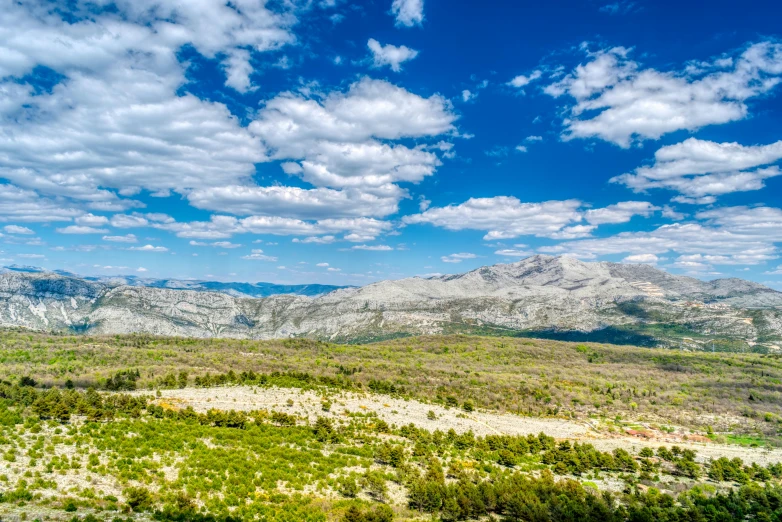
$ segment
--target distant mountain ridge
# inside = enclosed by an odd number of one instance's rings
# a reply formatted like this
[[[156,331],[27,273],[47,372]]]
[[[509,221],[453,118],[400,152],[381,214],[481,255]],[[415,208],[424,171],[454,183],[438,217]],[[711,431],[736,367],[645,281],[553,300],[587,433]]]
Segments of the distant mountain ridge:
[[[133,279],[98,281],[47,272],[9,270],[0,275],[0,325],[59,331],[102,333],[142,333],[202,337],[273,338],[303,336],[341,341],[360,341],[404,335],[456,332],[540,336],[699,348],[716,339],[726,348],[776,350],[782,345],[782,293],[750,281],[732,278],[707,281],[673,275],[651,266],[601,262],[589,263],[570,258],[538,255],[514,263],[488,266],[458,275],[383,281],[362,287],[342,288],[316,296],[281,294],[260,298],[229,295],[233,291],[244,293],[241,286],[211,292],[224,283],[189,282]]]
[[[157,279],[134,276],[81,276],[64,270],[53,270],[51,273],[67,277],[79,278],[89,281],[101,283],[110,286],[135,286],[159,288],[184,289],[198,291],[219,292],[238,297],[252,297],[259,298],[282,294],[300,295],[313,297],[351,286],[326,285],[316,284],[284,285],[265,282],[252,283],[248,282],[225,282],[202,280]],[[23,273],[47,273],[46,269],[40,267],[21,265],[11,265],[2,268],[8,271]]]

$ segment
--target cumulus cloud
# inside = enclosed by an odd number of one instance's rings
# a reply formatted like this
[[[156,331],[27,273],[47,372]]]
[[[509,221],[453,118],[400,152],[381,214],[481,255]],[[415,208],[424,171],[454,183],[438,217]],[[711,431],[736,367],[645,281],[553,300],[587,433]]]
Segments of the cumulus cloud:
[[[501,249],[494,252],[497,255],[508,257],[521,258],[525,258],[530,256],[534,254],[534,252],[526,250],[514,249]]]
[[[679,201],[712,203],[714,197],[733,192],[757,190],[765,186],[764,180],[782,174],[778,166],[772,164],[782,159],[782,141],[766,145],[745,146],[735,142],[719,143],[693,138],[689,138],[683,142],[663,147],[656,152],[654,163],[650,166],[640,167],[633,172],[613,178],[611,182],[623,184],[637,192],[653,189],[666,189],[678,192],[685,197]]]
[[[261,139],[270,151],[270,159],[291,160],[299,163],[298,168],[288,164],[287,173],[298,175],[314,185],[336,188],[357,187],[386,189],[387,184],[402,181],[417,182],[432,174],[440,162],[437,155],[421,146],[410,148],[403,145],[392,145],[387,142],[404,138],[423,138],[455,131],[453,124],[457,117],[446,99],[438,95],[424,98],[384,81],[364,78],[350,86],[347,92],[332,92],[321,101],[292,93],[284,93],[268,101],[250,126],[250,130]]]
[[[206,57],[236,56],[247,50],[260,53],[295,41],[288,28],[296,21],[291,14],[271,12],[263,3],[243,2],[238,5],[215,0],[182,3],[168,0],[119,1],[110,5],[98,3],[88,17],[75,4],[40,17],[32,3],[13,3],[0,13],[0,34],[6,51],[0,57],[0,91],[7,93],[0,111],[0,125],[13,125],[14,133],[0,133],[0,155],[4,156],[0,174],[22,188],[47,196],[69,198],[99,210],[122,210],[141,205],[130,198],[144,189],[158,195],[205,186],[219,186],[249,179],[257,162],[265,161],[262,146],[221,103],[208,102],[178,90],[185,82],[185,65],[178,62],[177,53],[185,45],[191,45]],[[29,86],[15,87],[9,77],[22,77],[38,66],[50,67],[63,78],[49,90],[33,91]]]
[[[324,236],[315,236],[307,237],[302,239],[298,238],[295,238],[291,241],[295,243],[312,244],[328,244],[332,243],[336,241],[336,237],[332,235],[328,235]]]
[[[387,245],[356,245],[350,248],[353,250],[378,251],[391,251],[395,249]]]
[[[42,197],[34,191],[22,189],[9,184],[0,184],[0,221],[35,222],[48,222],[71,221],[85,212],[74,205],[65,204],[54,198]]]
[[[541,70],[534,70],[531,74],[527,75],[518,75],[509,81],[507,84],[508,85],[515,88],[520,89],[541,78],[543,74]]]
[[[220,215],[212,215],[209,221],[158,223],[149,223],[150,227],[175,233],[178,237],[200,239],[226,239],[238,234],[258,234],[309,236],[298,241],[307,243],[330,242],[334,240],[333,233],[345,233],[344,240],[358,242],[373,240],[379,235],[392,229],[391,223],[371,218],[352,218],[326,219],[313,222],[275,216],[251,216],[241,219],[232,216]]]
[[[35,233],[34,231],[27,227],[20,226],[16,225],[8,225],[2,228],[6,233],[11,234],[31,235]]]
[[[244,246],[241,244],[234,243],[227,241],[217,241],[209,243],[194,241],[196,240],[192,240],[188,243],[192,246],[209,246],[221,248],[226,249],[231,249],[238,248]]]
[[[656,264],[660,259],[657,255],[653,254],[634,254],[626,257],[621,261],[625,263],[648,264]]]
[[[484,239],[491,240],[512,238],[524,235],[532,235],[546,237],[558,232],[569,225],[578,223],[583,218],[578,210],[582,203],[578,200],[552,201],[537,203],[523,203],[514,197],[498,196],[491,198],[472,198],[462,204],[431,208],[421,213],[404,217],[403,222],[407,224],[429,224],[451,230],[461,230],[466,229],[486,231]]]
[[[625,254],[629,256],[646,256],[673,253],[679,254],[678,263],[698,263],[712,265],[746,265],[761,264],[778,257],[778,249],[775,243],[782,241],[782,209],[767,207],[727,207],[701,212],[695,216],[698,222],[679,223],[661,226],[651,231],[625,232],[611,236],[563,242],[559,245],[540,247],[538,251],[555,254],[570,254],[586,258],[608,255]]]
[[[131,247],[127,250],[139,251],[144,252],[156,252],[158,253],[163,252],[167,252],[168,248],[161,246],[156,246],[149,244],[137,247]]]
[[[404,192],[395,185],[389,184],[371,193],[359,189],[351,188],[340,190],[325,188],[304,189],[299,187],[279,186],[260,187],[256,186],[236,185],[191,191],[187,196],[191,205],[200,209],[219,211],[226,209],[237,215],[272,215],[305,219],[316,219],[344,217],[383,217],[397,212],[399,200],[404,196]]]
[[[66,227],[56,229],[57,232],[63,234],[103,234],[109,231],[108,230],[94,227],[77,225],[71,225]]]
[[[234,49],[227,53],[227,57],[224,63],[226,74],[226,84],[241,93],[245,93],[255,88],[252,84],[250,76],[253,71],[253,67],[250,63],[250,52],[244,49]]]
[[[372,62],[374,67],[378,68],[388,66],[395,72],[400,72],[402,63],[415,59],[419,55],[418,51],[404,46],[395,46],[390,44],[384,45],[380,44],[376,39],[369,38],[367,45],[372,54]]]
[[[587,138],[599,138],[627,148],[635,141],[659,138],[663,135],[678,130],[694,130],[709,125],[726,123],[744,118],[750,113],[746,101],[771,91],[779,83],[782,75],[782,43],[762,42],[749,46],[736,56],[723,56],[709,62],[691,63],[680,71],[660,71],[650,68],[644,69],[640,63],[630,59],[631,49],[617,47],[588,54],[589,61],[576,67],[573,71],[557,81],[545,87],[544,91],[554,97],[568,96],[575,101],[563,122],[565,128],[562,139]]]
[[[478,256],[472,253],[455,253],[445,256],[441,256],[441,261],[447,263],[460,263],[464,260],[477,258]]]
[[[393,0],[391,8],[391,13],[396,19],[396,26],[411,27],[416,25],[421,26],[424,19],[424,0]]]
[[[125,235],[108,235],[101,237],[105,241],[111,242],[126,243],[137,243],[137,237],[133,234],[127,234]]]
[[[277,257],[265,255],[261,249],[253,249],[250,254],[245,255],[240,258],[247,260],[268,261],[273,262],[278,260]]]
[[[75,222],[79,225],[90,226],[98,226],[105,225],[109,224],[109,220],[107,217],[99,215],[95,215],[91,213],[87,213],[82,215],[75,218]]]
[[[635,201],[628,201],[611,205],[603,208],[586,211],[584,217],[589,223],[594,225],[609,224],[616,224],[628,222],[633,217],[637,215],[648,217],[654,212],[661,209],[647,202]]]
[[[700,212],[696,214],[697,218],[704,221],[709,225],[732,231],[738,234],[749,236],[758,236],[769,241],[782,242],[782,209],[764,206],[752,207],[740,206],[718,208]]]

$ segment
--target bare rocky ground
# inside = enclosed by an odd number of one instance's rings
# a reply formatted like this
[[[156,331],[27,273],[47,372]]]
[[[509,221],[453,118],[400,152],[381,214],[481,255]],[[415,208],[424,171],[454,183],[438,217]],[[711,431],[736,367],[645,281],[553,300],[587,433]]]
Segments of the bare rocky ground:
[[[645,446],[654,448],[675,444],[683,448],[691,448],[697,452],[699,461],[703,462],[721,457],[733,458],[738,457],[747,463],[755,462],[760,465],[782,462],[782,449],[754,448],[708,442],[704,437],[682,435],[683,430],[670,434],[648,430],[641,431],[627,430],[612,433],[598,422],[590,423],[554,418],[531,418],[508,413],[503,414],[484,411],[465,412],[458,408],[448,408],[438,405],[374,394],[361,394],[349,392],[332,392],[324,393],[291,388],[263,388],[247,386],[162,390],[158,404],[176,408],[193,407],[196,411],[204,412],[210,409],[246,411],[261,410],[280,411],[306,418],[311,422],[320,416],[340,421],[354,414],[374,415],[390,424],[400,426],[410,424],[429,431],[454,429],[458,433],[471,431],[477,436],[496,434],[521,435],[545,433],[558,439],[576,440],[590,443],[603,452],[619,448],[636,451]],[[323,411],[324,400],[330,403],[329,411]]]

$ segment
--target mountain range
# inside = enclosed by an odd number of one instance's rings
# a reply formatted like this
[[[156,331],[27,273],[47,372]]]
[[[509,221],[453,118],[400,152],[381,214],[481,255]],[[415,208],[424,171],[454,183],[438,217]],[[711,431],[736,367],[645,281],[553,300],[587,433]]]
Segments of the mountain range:
[[[89,278],[22,267],[9,268],[0,274],[0,326],[29,328],[35,330],[103,334],[136,333],[163,335],[265,339],[303,336],[343,342],[362,341],[408,335],[461,332],[592,340],[654,346],[676,346],[695,349],[748,349],[777,351],[782,343],[782,293],[757,283],[734,278],[707,281],[671,274],[650,265],[581,261],[573,258],[536,255],[515,263],[488,266],[457,275],[382,281],[362,287],[332,287],[321,285],[280,286],[267,283],[228,283],[133,278]]]

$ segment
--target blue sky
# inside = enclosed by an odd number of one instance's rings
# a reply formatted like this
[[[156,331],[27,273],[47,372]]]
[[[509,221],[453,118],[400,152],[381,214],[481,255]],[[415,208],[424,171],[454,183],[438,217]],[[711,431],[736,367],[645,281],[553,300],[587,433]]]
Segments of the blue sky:
[[[0,212],[2,264],[28,264],[92,275],[129,274],[152,277],[356,284],[415,275],[458,272],[540,253],[571,255],[584,259],[650,263],[672,272],[706,278],[739,276],[782,288],[782,170],[782,41],[778,24],[782,9],[777,2],[687,2],[645,1],[481,2],[421,0],[343,1],[175,0],[4,1],[0,13]]]

